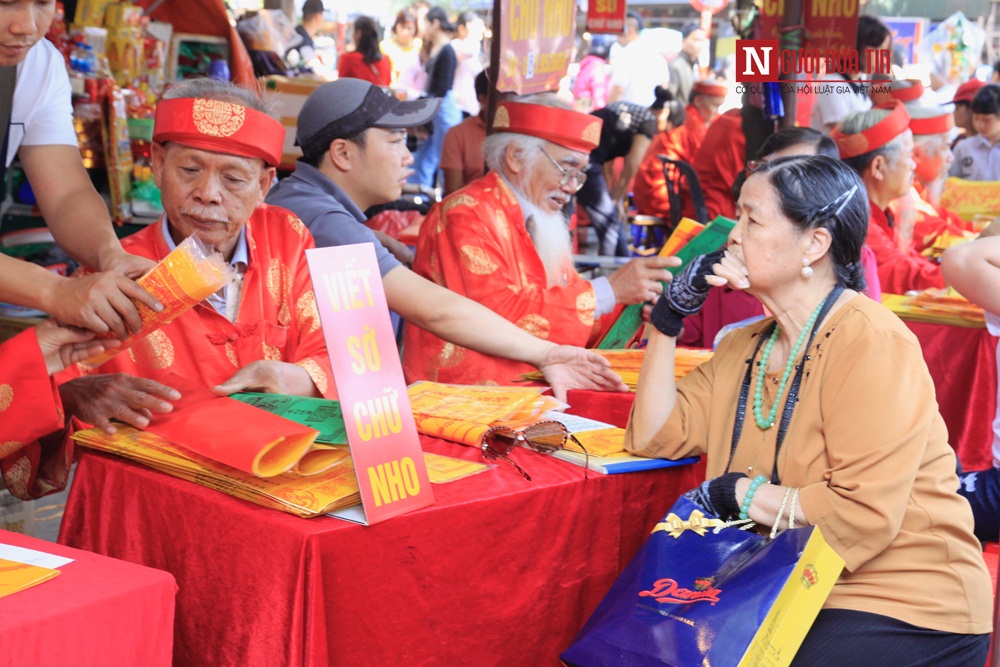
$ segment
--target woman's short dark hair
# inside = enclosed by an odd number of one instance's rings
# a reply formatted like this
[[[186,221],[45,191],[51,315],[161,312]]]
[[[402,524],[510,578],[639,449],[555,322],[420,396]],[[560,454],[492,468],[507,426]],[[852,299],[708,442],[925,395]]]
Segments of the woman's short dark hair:
[[[362,54],[365,63],[370,65],[379,61],[382,59],[382,54],[379,44],[380,40],[379,35],[379,29],[377,24],[373,18],[366,16],[360,16],[355,20],[353,28],[357,51]]]
[[[675,99],[671,91],[665,87],[661,86],[656,86],[654,90],[655,99],[650,109],[657,112],[663,109],[667,109],[668,114],[667,118],[673,127],[678,127],[684,124],[685,120],[685,108],[683,103],[679,100]]]
[[[971,111],[975,114],[993,114],[1000,115],[1000,85],[994,84],[987,84],[980,89],[976,94],[971,104]]]
[[[788,127],[780,130],[769,136],[761,146],[756,156],[756,160],[761,160],[777,152],[792,146],[802,144],[814,146],[817,155],[824,155],[836,159],[840,157],[835,143],[829,136],[809,127]]]
[[[888,26],[875,16],[867,15],[863,15],[858,18],[856,37],[856,48],[860,58],[865,58],[864,53],[866,49],[873,49],[880,48],[887,38],[891,36],[891,32]]]
[[[766,176],[777,193],[782,212],[802,231],[825,227],[831,235],[830,251],[838,284],[857,291],[863,290],[866,284],[861,259],[861,252],[867,233],[869,218],[869,204],[865,186],[856,172],[841,161],[820,155],[782,157],[766,162],[752,174]]]

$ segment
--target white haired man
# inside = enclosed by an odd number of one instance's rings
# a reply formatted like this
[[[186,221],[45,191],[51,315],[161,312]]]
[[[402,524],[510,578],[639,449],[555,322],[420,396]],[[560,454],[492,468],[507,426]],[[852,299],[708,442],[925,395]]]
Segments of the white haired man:
[[[661,282],[670,279],[664,267],[676,264],[674,258],[636,258],[607,277],[589,281],[578,275],[573,264],[568,230],[562,210],[584,182],[590,154],[599,142],[602,120],[568,108],[549,94],[499,104],[493,126],[496,132],[485,141],[483,151],[490,172],[436,204],[422,225],[413,270],[430,280],[481,303],[528,332],[561,344],[586,346],[594,343],[601,329],[601,318],[618,306],[653,301],[661,292]],[[404,345],[404,368],[408,378],[460,383],[489,381],[504,384],[530,370],[525,364],[486,355],[448,343],[426,331],[406,329]]]

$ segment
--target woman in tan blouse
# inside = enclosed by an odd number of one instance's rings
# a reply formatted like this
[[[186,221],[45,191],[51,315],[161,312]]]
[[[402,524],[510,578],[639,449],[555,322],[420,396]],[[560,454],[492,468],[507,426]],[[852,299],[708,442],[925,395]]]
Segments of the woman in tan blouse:
[[[991,584],[973,530],[969,504],[957,494],[956,460],[935,401],[934,387],[915,337],[893,313],[859,292],[865,285],[859,256],[867,229],[868,207],[864,185],[844,163],[823,156],[796,156],[772,160],[747,178],[737,209],[739,220],[723,253],[694,260],[659,300],[650,318],[658,332],[650,337],[626,439],[627,449],[646,456],[671,458],[707,453],[709,481],[700,490],[718,514],[735,518],[743,509],[758,525],[771,527],[787,494],[797,490],[796,523],[819,526],[827,541],[847,565],[792,665],[972,666],[985,663],[991,627]],[[731,333],[721,342],[713,358],[675,384],[673,373],[675,342],[683,316],[697,311],[710,286],[727,285],[754,295],[774,317]],[[757,491],[745,502],[751,483]]]

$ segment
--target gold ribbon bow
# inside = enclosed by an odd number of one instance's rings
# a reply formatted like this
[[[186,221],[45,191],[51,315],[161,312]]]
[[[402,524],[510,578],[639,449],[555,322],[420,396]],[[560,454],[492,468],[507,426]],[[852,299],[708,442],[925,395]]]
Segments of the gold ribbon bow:
[[[704,536],[708,529],[725,525],[722,520],[715,518],[708,518],[699,510],[693,510],[690,515],[688,520],[683,520],[674,513],[668,514],[666,518],[655,526],[652,532],[663,531],[667,531],[671,537],[677,538],[687,530],[692,530],[700,536]]]

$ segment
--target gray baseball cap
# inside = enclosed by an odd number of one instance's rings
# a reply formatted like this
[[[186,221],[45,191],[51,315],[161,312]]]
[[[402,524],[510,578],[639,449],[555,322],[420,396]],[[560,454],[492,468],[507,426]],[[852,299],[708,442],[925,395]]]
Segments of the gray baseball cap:
[[[327,151],[332,140],[351,137],[368,128],[402,129],[419,126],[431,121],[439,109],[441,101],[438,97],[408,101],[400,101],[387,90],[360,79],[342,78],[324,84],[314,90],[306,100],[298,116],[295,144],[301,147],[306,157],[314,157]]]

